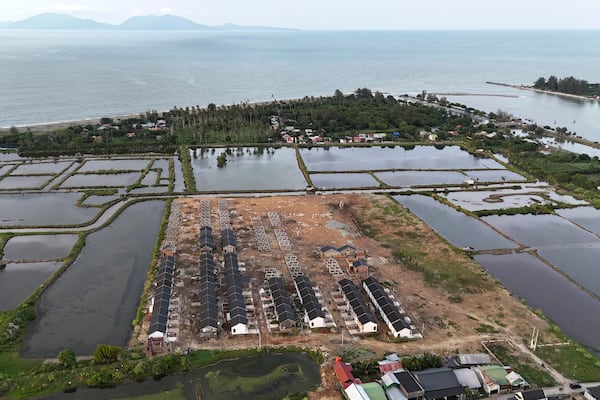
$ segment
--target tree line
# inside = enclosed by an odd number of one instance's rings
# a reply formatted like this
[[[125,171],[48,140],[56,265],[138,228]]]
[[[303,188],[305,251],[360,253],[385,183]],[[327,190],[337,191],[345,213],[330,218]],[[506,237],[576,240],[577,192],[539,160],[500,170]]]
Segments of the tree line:
[[[587,80],[577,79],[572,76],[559,79],[553,75],[547,79],[543,77],[539,77],[534,83],[533,87],[537,89],[546,90],[570,94],[581,95],[600,95],[600,84],[590,84]]]
[[[164,152],[174,151],[179,145],[197,145],[226,143],[237,144],[251,144],[276,142],[281,140],[281,131],[287,127],[293,127],[298,133],[310,132],[335,139],[345,136],[352,136],[359,132],[400,132],[400,138],[410,140],[418,139],[421,131],[435,127],[440,140],[446,139],[448,132],[456,130],[463,134],[473,133],[472,119],[467,116],[451,114],[442,108],[435,108],[416,102],[410,102],[364,88],[360,88],[348,95],[336,90],[333,96],[318,97],[254,104],[245,103],[221,106],[211,103],[205,109],[198,106],[181,108],[175,107],[164,113],[153,111],[142,113],[138,117],[117,121],[106,118],[100,122],[112,125],[109,129],[100,125],[75,125],[51,133],[33,132],[10,132],[0,135],[0,146],[17,147],[22,155],[35,156],[46,156],[77,153]],[[148,123],[160,118],[166,121],[168,128],[158,131],[143,127]]]

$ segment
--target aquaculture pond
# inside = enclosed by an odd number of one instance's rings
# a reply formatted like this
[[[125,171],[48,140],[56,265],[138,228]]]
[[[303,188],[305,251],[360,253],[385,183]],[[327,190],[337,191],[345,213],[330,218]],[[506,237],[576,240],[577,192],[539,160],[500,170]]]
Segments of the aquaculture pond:
[[[115,200],[119,199],[119,196],[113,195],[102,196],[98,195],[91,195],[93,196],[89,196],[81,203],[85,205],[96,206],[100,206]]]
[[[68,161],[46,162],[38,162],[24,163],[18,166],[15,170],[11,172],[11,175],[18,175],[41,174],[57,174],[61,172],[74,162],[70,160]]]
[[[125,172],[127,173],[95,174],[73,174],[62,183],[61,188],[95,187],[125,187],[134,184],[140,177],[140,172]]]
[[[443,170],[466,169],[506,169],[494,159],[476,157],[456,146],[418,146],[408,149],[398,146],[387,147],[383,146],[373,146],[371,147],[316,147],[300,149],[300,153],[308,171],[345,171],[399,169],[434,169]]]
[[[594,235],[578,227],[565,219],[555,215],[536,215],[529,214],[525,215],[504,215],[500,216],[494,215],[481,218],[485,221],[519,242],[532,247],[570,244],[583,243],[595,243],[600,244],[600,240]]]
[[[410,196],[398,195],[393,197],[394,199],[414,213],[428,225],[455,246],[461,248],[466,247],[470,247],[477,250],[511,248],[518,247],[515,243],[496,232],[488,226],[474,218],[466,215],[452,208],[437,201],[431,197],[422,195],[412,195]]]
[[[47,260],[63,258],[69,254],[78,237],[77,235],[67,234],[58,234],[56,235],[33,235],[17,236],[10,239],[5,245],[3,259],[8,260]]]
[[[160,380],[150,380],[140,383],[135,383],[108,389],[80,389],[70,394],[59,394],[47,397],[46,400],[83,400],[134,399],[140,396],[162,395],[165,397],[151,397],[165,399],[170,398],[192,400],[200,399],[205,400],[239,399],[250,400],[279,400],[291,394],[307,391],[321,383],[319,366],[303,353],[284,353],[245,357],[234,360],[222,361],[212,366],[193,370],[181,375],[164,377]]]
[[[376,177],[385,183],[391,186],[424,186],[437,185],[460,184],[465,183],[467,176],[459,172],[451,171],[387,171],[375,173]]]
[[[196,183],[196,189],[200,191],[233,191],[256,190],[296,190],[305,189],[306,182],[297,162],[295,149],[289,148],[263,148],[243,147],[243,148],[230,148],[226,164],[222,167],[217,167],[217,157],[228,150],[224,148],[191,150],[191,160]]]
[[[38,189],[45,185],[53,176],[48,175],[38,176],[14,176],[10,175],[0,179],[0,190],[23,189]]]
[[[479,263],[505,286],[509,290],[524,300],[533,309],[539,309],[562,329],[566,334],[584,345],[600,350],[600,319],[596,317],[600,314],[600,302],[580,289],[566,278],[536,258],[526,253],[518,254],[496,255],[477,255],[473,257]]]
[[[99,211],[97,208],[88,208],[76,206],[77,200],[81,197],[81,193],[42,193],[38,194],[6,194],[0,195],[0,210],[2,210],[0,217],[0,226],[42,226],[46,227],[82,224],[94,218]]]
[[[543,192],[538,192],[538,194],[528,193],[521,193],[524,191],[500,190],[495,191],[468,191],[452,192],[441,195],[455,205],[469,211],[490,210],[517,208],[527,206],[531,206],[535,204],[550,204],[553,203],[542,197]]]
[[[600,210],[593,207],[577,207],[577,208],[557,210],[557,214],[582,227],[596,234],[596,235],[600,235]]]
[[[5,268],[0,269],[0,311],[8,311],[13,309],[24,300],[53,274],[60,266],[61,262],[40,262],[38,263],[8,263]]]
[[[367,173],[335,173],[331,174],[311,174],[310,177],[314,186],[320,189],[328,189],[335,188],[333,189],[348,188],[376,188],[380,186],[379,182],[374,177]]]
[[[86,160],[84,164],[79,168],[78,172],[93,172],[110,170],[127,171],[141,171],[147,168],[152,159],[122,159],[114,158],[116,159]]]
[[[537,250],[539,255],[551,263],[568,276],[583,287],[600,297],[600,266],[598,262],[600,259],[600,243],[582,243],[576,244],[541,247]]]
[[[77,355],[91,354],[98,342],[124,346],[131,331],[131,325],[143,287],[164,208],[164,201],[149,201],[131,205],[109,226],[88,236],[86,244],[78,258],[59,279],[44,292],[37,305],[37,317],[29,328],[24,342],[23,353],[26,357],[36,358],[53,357],[65,348],[72,348]]]
[[[518,174],[508,170],[472,170],[468,171],[463,171],[467,176],[475,181],[482,183],[496,182],[513,181],[524,181],[527,179],[522,176]]]

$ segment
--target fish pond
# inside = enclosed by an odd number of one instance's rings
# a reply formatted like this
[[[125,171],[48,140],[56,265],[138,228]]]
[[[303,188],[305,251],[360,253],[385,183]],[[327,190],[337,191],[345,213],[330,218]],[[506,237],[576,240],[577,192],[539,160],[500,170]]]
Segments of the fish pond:
[[[47,175],[23,176],[14,176],[10,175],[4,177],[0,179],[0,190],[30,189],[41,189],[53,176]]]
[[[24,163],[20,165],[14,170],[11,173],[11,175],[19,175],[42,174],[58,174],[64,170],[73,163],[72,159],[71,161],[44,162],[38,162]]]
[[[402,186],[404,187],[417,186],[446,185],[451,184],[461,184],[465,183],[467,176],[459,172],[451,171],[388,171],[375,173],[376,177],[388,185],[393,186]]]
[[[335,188],[333,189],[352,188],[376,188],[380,186],[379,182],[371,175],[367,173],[336,173],[332,174],[311,174],[310,177],[314,186],[320,189],[328,189]]]
[[[48,400],[78,400],[141,399],[145,396],[164,396],[151,398],[193,400],[199,399],[206,400],[236,399],[255,400],[279,400],[289,395],[306,391],[321,384],[319,366],[304,353],[284,353],[244,357],[234,360],[222,361],[212,366],[196,369],[181,375],[163,377],[160,381],[153,380],[125,385],[109,389],[78,389],[75,393],[54,395],[46,398]]]
[[[126,173],[92,174],[74,174],[69,177],[61,184],[61,188],[100,187],[123,187],[133,185],[140,177],[140,172],[124,172]]]
[[[8,311],[13,309],[24,300],[43,283],[61,266],[61,262],[41,262],[37,263],[8,263],[5,268],[0,269],[0,305],[0,311]]]
[[[484,217],[482,219],[519,242],[532,247],[584,243],[595,243],[600,244],[598,237],[582,229],[565,219],[555,215],[537,215],[528,214],[524,215],[495,215]]]
[[[517,244],[501,235],[485,224],[474,218],[466,215],[448,206],[437,201],[431,197],[422,195],[413,195],[407,196],[401,195],[393,196],[394,199],[407,208],[448,241],[459,248],[468,247],[478,250],[512,248],[516,248]]]
[[[36,358],[53,357],[65,348],[71,348],[79,355],[91,354],[98,343],[125,345],[131,330],[131,325],[143,287],[164,208],[164,201],[148,201],[131,205],[109,226],[88,236],[86,244],[77,260],[43,293],[36,306],[37,317],[28,329],[22,350],[25,357]]]
[[[42,226],[46,227],[74,225],[82,224],[91,220],[96,216],[99,211],[97,208],[88,208],[75,206],[82,193],[29,193],[27,194],[4,194],[0,195],[0,210],[2,210],[0,217],[0,226]]]
[[[305,189],[307,183],[298,165],[295,148],[267,148],[243,147],[230,149],[220,148],[191,150],[191,159],[197,191],[245,191],[268,190],[300,190]],[[217,167],[217,156],[226,153],[227,163],[222,167]]]
[[[539,309],[550,319],[560,327],[566,334],[584,345],[600,351],[600,319],[595,316],[600,315],[600,302],[579,288],[559,273],[529,254],[522,253],[520,254],[492,255],[475,255],[474,259],[479,263],[509,290],[524,300],[534,310]]]
[[[10,239],[5,245],[3,259],[8,260],[43,260],[58,259],[66,257],[70,252],[78,237],[77,235],[67,234],[62,235],[33,235],[17,236]]]
[[[506,170],[503,166],[493,159],[476,157],[456,146],[417,146],[406,149],[400,146],[373,146],[371,147],[316,147],[300,149],[300,154],[306,166],[309,171],[344,171],[405,169],[414,170],[425,169],[444,170],[467,169],[495,169]]]
[[[556,210],[556,212],[562,217],[567,219],[572,222],[596,234],[596,235],[600,235],[600,210],[593,207],[576,207],[578,208]]]
[[[86,160],[84,164],[79,168],[78,172],[91,172],[106,171],[110,170],[115,171],[141,171],[147,168],[151,160],[149,159],[122,159],[114,158],[116,159]]]

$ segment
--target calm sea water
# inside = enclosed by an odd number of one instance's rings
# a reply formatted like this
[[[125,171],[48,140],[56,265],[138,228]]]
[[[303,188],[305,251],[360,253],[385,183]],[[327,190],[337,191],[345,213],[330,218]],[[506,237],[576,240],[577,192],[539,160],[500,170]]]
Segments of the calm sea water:
[[[592,140],[600,140],[600,105],[488,85],[486,81],[530,84],[539,76],[572,76],[600,83],[600,31],[354,32],[274,31],[266,32],[176,32],[22,31],[0,30],[0,127],[135,113],[152,109],[165,110],[175,106],[205,106],[209,103],[223,104],[332,94],[336,88],[348,92],[364,86],[395,95],[425,91],[429,92],[515,95],[519,97],[458,96],[451,99],[489,111],[501,108],[521,117],[534,120],[541,124],[565,126]]]

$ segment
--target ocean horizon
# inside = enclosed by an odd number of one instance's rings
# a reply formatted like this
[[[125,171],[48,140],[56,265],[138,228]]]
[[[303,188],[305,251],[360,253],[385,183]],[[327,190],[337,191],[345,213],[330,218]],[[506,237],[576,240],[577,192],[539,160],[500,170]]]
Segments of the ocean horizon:
[[[521,118],[534,121],[541,125],[563,126],[590,140],[600,140],[600,131],[596,126],[600,116],[600,106],[597,102],[577,100],[486,84],[491,81],[513,84],[531,84],[540,76],[574,77],[600,83],[600,35],[599,30],[555,30],[339,31],[192,31],[187,32],[11,30],[0,30],[0,127],[23,126],[138,114],[150,110],[165,111],[173,107],[205,107],[210,103],[223,105],[329,95],[337,89],[347,93],[364,86],[390,95],[415,94],[422,92],[461,94],[448,99],[489,112],[501,109]]]

